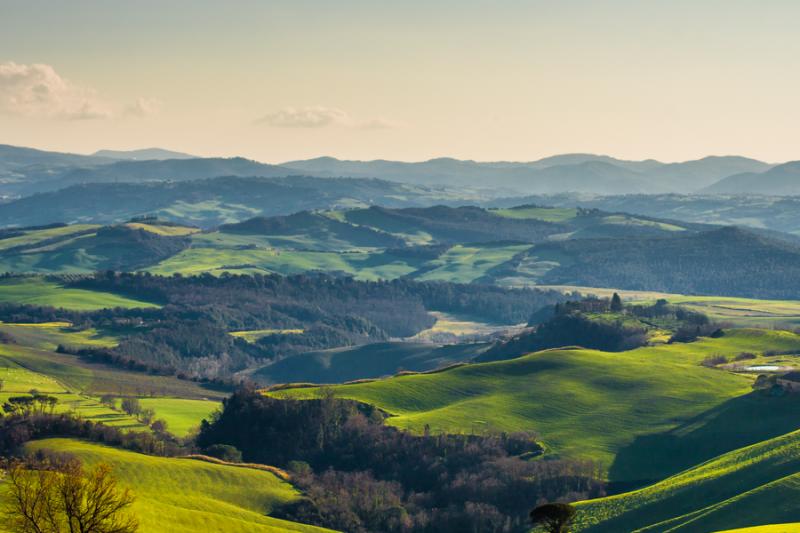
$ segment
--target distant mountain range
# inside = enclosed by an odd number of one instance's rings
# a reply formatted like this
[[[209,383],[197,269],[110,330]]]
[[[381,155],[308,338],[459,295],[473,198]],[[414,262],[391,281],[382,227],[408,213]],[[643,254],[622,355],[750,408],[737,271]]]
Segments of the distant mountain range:
[[[480,162],[441,158],[415,163],[380,160],[370,161],[344,161],[329,157],[283,163],[281,166],[317,176],[375,177],[407,183],[428,184],[436,183],[447,186],[485,188],[489,186],[498,191],[505,189],[523,193],[549,194],[568,191],[601,194],[680,192],[693,192],[734,174],[766,171],[772,166],[760,161],[736,156],[712,157],[679,163],[662,163],[654,160],[630,161],[589,154],[566,154],[529,162]]]
[[[704,189],[703,192],[714,194],[766,194],[778,196],[789,196],[800,195],[800,161],[795,161],[776,166],[763,173],[749,172],[732,175],[719,181]]]
[[[443,158],[419,162],[404,162],[383,160],[351,161],[325,157],[273,165],[242,158],[197,158],[188,154],[156,148],[126,151],[101,150],[92,155],[67,154],[0,145],[0,195],[12,198],[56,190],[78,184],[118,182],[135,183],[158,181],[189,181],[223,176],[283,178],[293,176],[372,178],[428,187],[475,191],[485,198],[539,194],[573,193],[603,195],[679,193],[683,194],[706,193],[783,195],[800,193],[800,162],[774,166],[764,162],[737,156],[717,156],[677,163],[664,163],[653,160],[632,161],[591,154],[565,154],[527,162],[481,162]]]

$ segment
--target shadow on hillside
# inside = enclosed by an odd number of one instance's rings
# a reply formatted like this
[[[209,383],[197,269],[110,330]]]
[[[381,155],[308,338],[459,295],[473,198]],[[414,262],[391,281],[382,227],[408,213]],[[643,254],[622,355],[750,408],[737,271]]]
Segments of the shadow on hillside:
[[[794,431],[800,427],[800,395],[790,395],[778,398],[765,396],[754,392],[728,401],[689,420],[668,432],[637,437],[633,442],[618,453],[609,471],[609,492],[614,493],[625,491],[666,478],[726,452]]]

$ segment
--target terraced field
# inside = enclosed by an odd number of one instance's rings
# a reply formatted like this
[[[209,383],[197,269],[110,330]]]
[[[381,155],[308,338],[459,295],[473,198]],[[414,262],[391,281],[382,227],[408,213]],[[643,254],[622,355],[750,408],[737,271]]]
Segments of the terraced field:
[[[800,430],[727,453],[658,483],[636,491],[580,503],[578,521],[574,530],[596,533],[626,531],[658,532],[671,531],[681,532],[714,531],[724,529],[781,523],[796,519],[800,510]],[[784,526],[769,526],[755,531],[795,531]]]
[[[787,332],[742,329],[728,331],[723,338],[699,340],[693,343],[655,346],[619,353],[569,348],[549,350],[506,361],[468,365],[433,374],[402,376],[369,383],[335,386],[337,396],[372,403],[392,414],[387,423],[420,432],[427,423],[434,431],[467,432],[528,430],[538,432],[553,455],[594,459],[605,467],[612,482],[639,482],[661,479],[725,452],[797,429],[791,413],[800,406],[794,397],[770,398],[751,393],[751,378],[699,365],[702,360],[712,355],[734,356],[742,352],[761,353],[766,350],[800,350],[800,336]],[[278,396],[309,398],[319,393],[311,387],[274,392]]]
[[[0,379],[4,383],[0,395],[0,404],[12,396],[27,395],[33,390],[52,395],[58,399],[56,412],[72,411],[86,419],[124,428],[143,430],[147,427],[118,409],[112,409],[100,403],[99,396],[105,394],[121,397],[139,397],[143,406],[153,408],[157,418],[165,418],[172,433],[183,436],[218,407],[224,392],[207,389],[196,383],[165,376],[155,376],[89,362],[74,355],[54,352],[55,346],[61,344],[78,347],[91,346],[110,346],[117,342],[113,337],[98,335],[94,330],[74,331],[67,324],[0,324],[0,330],[14,338],[14,343],[0,344]]]
[[[48,281],[41,277],[17,277],[0,280],[0,303],[10,303],[57,307],[79,311],[87,311],[108,308],[122,307],[127,308],[154,308],[156,304],[105,292],[68,288],[56,282]]]
[[[273,518],[267,515],[281,505],[297,500],[300,496],[297,490],[271,472],[249,468],[223,465],[185,458],[161,458],[70,439],[47,439],[28,443],[27,450],[52,449],[77,456],[89,465],[105,462],[112,465],[121,485],[132,489],[136,497],[133,509],[140,521],[140,532],[145,533],[194,533],[200,531],[213,531],[223,533],[272,532],[316,532],[322,529]]]

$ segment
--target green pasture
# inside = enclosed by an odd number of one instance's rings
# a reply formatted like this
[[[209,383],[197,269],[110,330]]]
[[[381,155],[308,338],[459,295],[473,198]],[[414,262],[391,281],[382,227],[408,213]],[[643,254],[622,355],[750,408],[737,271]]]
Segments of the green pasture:
[[[31,277],[16,277],[0,280],[0,303],[9,303],[56,307],[79,311],[89,311],[98,309],[119,307],[128,308],[153,308],[157,305],[150,303],[106,292],[80,289],[68,288],[56,282],[33,276]]]
[[[683,532],[712,531],[785,522],[796,519],[800,510],[800,431],[796,431],[726,453],[655,484],[642,489],[609,497],[583,502],[578,505],[580,511],[575,530],[596,533],[626,531],[659,532],[670,531]],[[777,526],[769,526],[755,531],[795,531]],[[800,402],[797,398],[790,398],[792,404],[795,410]]]
[[[694,343],[651,346],[620,353],[571,348],[549,350],[506,361],[468,365],[438,373],[403,376],[368,383],[336,386],[332,389],[340,397],[369,402],[392,414],[387,423],[420,433],[427,424],[436,432],[532,431],[538,433],[553,455],[596,460],[607,472],[612,481],[657,480],[729,450],[773,435],[774,431],[789,432],[780,410],[770,410],[753,420],[745,420],[741,423],[762,426],[749,432],[734,424],[717,424],[734,416],[739,403],[752,412],[761,400],[751,396],[751,377],[700,366],[702,360],[713,355],[733,356],[742,352],[762,353],[767,350],[800,350],[800,336],[785,331],[729,330],[723,338],[700,340]],[[278,396],[309,398],[319,393],[313,387],[274,392]],[[654,455],[657,446],[665,455]]]
[[[70,439],[45,439],[27,444],[27,451],[47,449],[75,455],[90,466],[100,463],[112,464],[120,486],[130,488],[137,499],[132,509],[139,520],[141,533],[195,533],[199,531],[212,531],[222,533],[271,532],[311,532],[324,530],[269,517],[269,513],[281,505],[297,500],[301,496],[293,486],[270,472],[251,468],[216,464],[188,458],[167,458],[150,456],[97,444]]]

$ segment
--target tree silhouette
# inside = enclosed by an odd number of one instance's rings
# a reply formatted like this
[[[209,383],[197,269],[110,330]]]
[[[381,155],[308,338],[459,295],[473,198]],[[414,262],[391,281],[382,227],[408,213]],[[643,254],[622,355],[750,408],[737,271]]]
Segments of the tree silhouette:
[[[568,533],[569,527],[574,519],[576,514],[576,510],[572,505],[565,503],[549,503],[537,507],[531,511],[530,516],[533,525],[542,525],[548,533]]]

